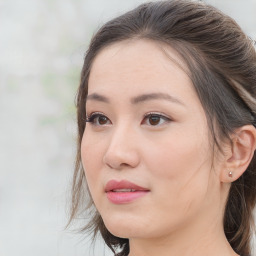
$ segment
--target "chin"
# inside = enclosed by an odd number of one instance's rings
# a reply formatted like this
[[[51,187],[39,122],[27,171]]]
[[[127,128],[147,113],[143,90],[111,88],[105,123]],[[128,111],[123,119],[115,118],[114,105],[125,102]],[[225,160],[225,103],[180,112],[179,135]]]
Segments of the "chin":
[[[138,237],[145,236],[145,226],[144,224],[142,225],[139,219],[135,220],[135,218],[130,219],[128,218],[118,216],[117,218],[113,216],[109,217],[111,218],[103,218],[103,221],[108,231],[113,235],[117,237],[124,238]]]
[[[113,235],[120,238],[125,238],[129,239],[133,238],[150,239],[154,238],[158,236],[161,236],[166,233],[171,232],[169,231],[171,230],[166,228],[166,224],[161,223],[157,223],[160,225],[154,225],[152,224],[157,222],[156,221],[148,220],[143,215],[142,217],[136,216],[124,216],[120,217],[120,213],[118,217],[113,215],[109,218],[103,218],[103,221],[108,231]]]

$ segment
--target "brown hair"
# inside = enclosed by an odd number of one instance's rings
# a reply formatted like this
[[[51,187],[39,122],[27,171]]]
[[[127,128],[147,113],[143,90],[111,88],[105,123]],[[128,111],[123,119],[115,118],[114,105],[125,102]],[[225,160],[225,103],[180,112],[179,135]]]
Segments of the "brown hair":
[[[88,90],[88,80],[92,64],[95,57],[101,50],[111,44],[125,40],[145,38],[166,44],[174,48],[179,53],[186,63],[190,71],[190,77],[206,114],[214,144],[221,150],[220,143],[221,139],[228,138],[237,128],[247,124],[255,125],[256,107],[256,53],[252,42],[242,31],[235,21],[215,8],[203,3],[186,0],[172,0],[146,3],[108,22],[99,29],[92,39],[85,57],[77,99],[78,136],[76,165],[74,174],[72,192],[72,203],[70,221],[71,222],[82,213],[89,210],[92,217],[89,223],[80,230],[93,232],[95,236],[99,231],[106,243],[116,255],[125,256],[129,254],[129,240],[117,237],[111,234],[106,228],[101,217],[95,208],[87,187],[83,168],[81,162],[80,150],[82,137],[85,127],[85,102]],[[228,240],[235,252],[241,255],[247,255],[251,254],[250,243],[254,225],[253,212],[256,202],[256,157],[254,156],[247,170],[239,179],[232,183],[223,220],[225,233]],[[87,196],[87,205],[82,205]]]

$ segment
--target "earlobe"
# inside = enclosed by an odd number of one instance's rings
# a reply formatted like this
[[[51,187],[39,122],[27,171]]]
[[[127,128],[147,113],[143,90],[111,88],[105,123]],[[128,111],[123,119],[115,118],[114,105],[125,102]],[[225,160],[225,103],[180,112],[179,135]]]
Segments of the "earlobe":
[[[250,125],[246,125],[237,129],[233,135],[231,136],[232,142],[229,147],[229,153],[226,158],[225,162],[220,174],[220,178],[221,182],[230,183],[238,179],[246,170],[249,165],[254,154],[256,147],[256,130],[254,126]]]

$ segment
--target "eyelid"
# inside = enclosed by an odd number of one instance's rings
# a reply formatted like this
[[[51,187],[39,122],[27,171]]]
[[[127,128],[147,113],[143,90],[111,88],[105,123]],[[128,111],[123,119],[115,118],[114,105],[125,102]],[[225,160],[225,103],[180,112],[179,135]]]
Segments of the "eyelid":
[[[102,112],[91,112],[90,114],[86,114],[86,122],[90,122],[89,121],[93,116],[100,115],[107,116]]]
[[[144,113],[143,118],[141,124],[145,124],[146,121],[144,120],[150,118],[152,116],[156,116],[164,120],[164,123],[167,123],[173,121],[173,119],[167,115],[163,113],[159,112],[149,112],[145,114]],[[85,122],[92,123],[90,124],[96,125],[98,125],[94,123],[94,122],[97,117],[102,116],[106,117],[107,118],[109,122],[111,122],[109,118],[102,112],[93,112],[88,115],[87,113],[86,116]],[[160,126],[163,124],[158,124],[160,125],[156,125],[156,126]],[[99,126],[103,126],[105,125],[101,125]]]
[[[153,126],[157,127],[161,126],[172,121],[173,121],[173,119],[167,115],[160,112],[150,112],[145,114],[143,119],[142,121],[142,125],[144,125],[146,121],[144,120],[147,119],[152,116],[157,116],[163,120],[164,120],[163,123],[155,125],[148,125],[150,126],[155,127]],[[145,124],[147,125],[149,124]]]
[[[169,121],[174,120],[172,118],[165,114],[160,112],[149,112],[145,114],[144,113],[144,118],[154,115],[156,115],[161,117],[167,120],[171,120]]]
[[[111,122],[109,118],[104,113],[100,112],[93,112],[88,115],[86,113],[86,117],[85,122],[91,123],[92,125],[99,126],[104,126],[107,124],[101,125],[99,125],[94,122],[97,117],[102,116],[106,117],[107,118],[109,122]]]

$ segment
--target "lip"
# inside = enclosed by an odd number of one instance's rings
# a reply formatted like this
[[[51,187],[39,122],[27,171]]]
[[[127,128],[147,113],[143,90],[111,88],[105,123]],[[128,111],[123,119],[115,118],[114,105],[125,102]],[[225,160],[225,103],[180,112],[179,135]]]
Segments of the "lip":
[[[139,186],[133,183],[126,180],[117,181],[115,180],[110,180],[106,185],[105,190],[107,197],[109,201],[115,204],[121,204],[130,203],[139,198],[145,195],[149,192],[149,189]],[[134,191],[113,191],[115,190],[119,190],[121,189],[131,189]]]
[[[106,192],[107,192],[119,189],[132,189],[138,191],[149,191],[149,189],[145,188],[144,188],[133,183],[126,180],[116,181],[118,180],[111,180],[106,184],[105,191]]]

